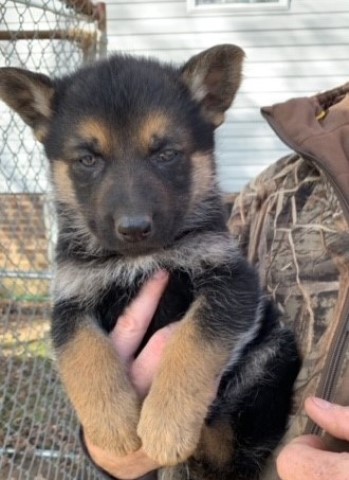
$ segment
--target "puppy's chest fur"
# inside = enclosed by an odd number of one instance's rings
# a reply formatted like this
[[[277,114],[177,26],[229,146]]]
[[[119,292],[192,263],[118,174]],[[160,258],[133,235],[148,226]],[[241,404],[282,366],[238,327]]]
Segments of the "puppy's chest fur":
[[[160,269],[166,269],[170,274],[170,280],[159,304],[144,341],[148,340],[152,333],[167,324],[182,319],[194,300],[198,277],[213,272],[212,282],[214,286],[214,275],[228,263],[233,264],[239,257],[235,242],[227,232],[211,232],[213,231],[187,237],[168,250],[160,251],[153,255],[131,259],[114,256],[107,258],[81,258],[81,253],[69,248],[66,243],[59,241],[57,247],[57,269],[54,281],[53,294],[55,302],[53,315],[54,319],[59,318],[58,325],[62,325],[62,316],[67,320],[63,321],[65,328],[56,328],[53,321],[53,338],[60,346],[73,337],[78,326],[75,321],[77,314],[91,315],[108,334],[113,328],[118,318],[137,295],[142,285],[152,274]],[[230,287],[221,285],[221,289]]]

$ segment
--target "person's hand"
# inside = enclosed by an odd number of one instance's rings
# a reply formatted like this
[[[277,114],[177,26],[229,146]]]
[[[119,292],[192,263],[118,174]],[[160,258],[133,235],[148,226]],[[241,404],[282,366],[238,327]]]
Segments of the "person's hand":
[[[319,437],[312,435],[306,435],[297,438],[284,447],[277,459],[277,467],[278,473],[282,480],[349,480],[349,453],[338,453],[327,451],[324,443]],[[345,407],[329,403],[317,398],[308,398],[305,403],[305,409],[308,415],[322,428],[336,438],[349,441],[349,406]]]
[[[175,322],[155,333],[135,360],[134,355],[142,341],[149,325],[154,315],[159,302],[168,282],[168,274],[164,271],[160,271],[144,285],[137,297],[118,320],[115,327],[110,336],[115,347],[128,370],[135,388],[141,398],[145,397],[157,372],[163,351],[176,326]],[[142,449],[123,457],[116,457],[94,445],[85,436],[85,443],[92,458],[97,465],[119,479],[134,479],[160,467],[144,453]]]

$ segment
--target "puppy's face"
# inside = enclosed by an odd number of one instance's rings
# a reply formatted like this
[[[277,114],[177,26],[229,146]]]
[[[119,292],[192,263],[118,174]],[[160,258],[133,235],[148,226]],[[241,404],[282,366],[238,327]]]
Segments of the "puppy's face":
[[[0,95],[33,129],[38,139],[43,142],[51,167],[52,178],[57,200],[61,209],[73,212],[79,228],[93,236],[104,249],[126,255],[146,254],[170,245],[189,227],[187,219],[214,187],[213,136],[214,128],[222,122],[225,110],[229,107],[240,83],[242,52],[238,47],[220,46],[209,50],[192,59],[180,70],[151,61],[122,56],[116,56],[57,81],[52,81],[44,76],[16,69],[0,69]]]
[[[60,105],[45,141],[46,152],[51,161],[53,182],[57,199],[79,213],[80,220],[98,240],[105,249],[125,254],[144,254],[171,244],[180,231],[192,200],[193,155],[198,152],[207,157],[207,175],[212,175],[212,162],[210,153],[213,145],[213,127],[201,117],[199,109],[191,99],[189,93],[174,77],[174,72],[165,70],[157,65],[117,57],[90,70],[82,76],[78,75],[67,85],[64,100]]]

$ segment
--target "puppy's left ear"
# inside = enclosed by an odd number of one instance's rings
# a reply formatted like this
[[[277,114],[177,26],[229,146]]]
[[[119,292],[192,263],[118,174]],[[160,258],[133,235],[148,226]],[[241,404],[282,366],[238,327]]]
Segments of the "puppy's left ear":
[[[201,104],[202,110],[207,120],[217,127],[224,121],[224,113],[230,106],[240,85],[242,76],[242,65],[244,56],[244,52],[240,47],[232,45],[218,45],[203,52],[193,57],[182,67],[181,72],[182,78],[191,91],[193,98]]]
[[[54,94],[54,89],[53,84],[49,77],[40,74],[17,68],[0,68],[0,98],[11,108],[20,115],[23,120],[31,127],[37,139],[42,142],[47,133],[52,114],[52,102]]]

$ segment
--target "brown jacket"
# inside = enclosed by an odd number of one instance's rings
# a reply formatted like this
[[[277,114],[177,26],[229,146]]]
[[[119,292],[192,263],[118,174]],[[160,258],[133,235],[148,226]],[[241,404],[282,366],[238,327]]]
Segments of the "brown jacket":
[[[295,330],[303,356],[303,366],[296,385],[295,411],[285,441],[304,433],[323,433],[309,421],[303,411],[303,404],[306,397],[314,394],[342,404],[349,404],[349,161],[349,84],[313,97],[293,99],[285,103],[262,109],[262,113],[276,133],[295,152],[275,163],[254,180],[235,198],[229,222],[230,229],[238,238],[241,246],[249,260],[259,268],[262,281],[283,312],[284,321]],[[270,480],[276,478],[275,463],[272,458],[263,478]],[[326,436],[332,448],[349,450],[349,445]]]

